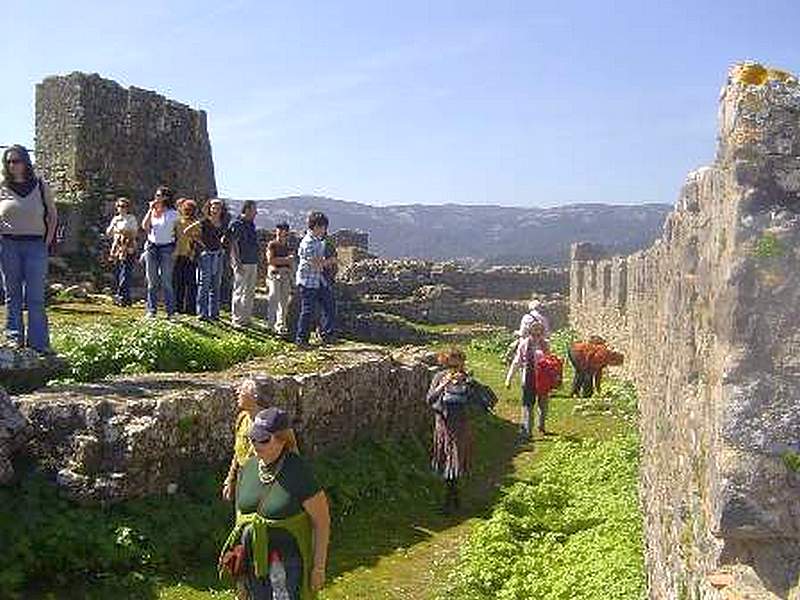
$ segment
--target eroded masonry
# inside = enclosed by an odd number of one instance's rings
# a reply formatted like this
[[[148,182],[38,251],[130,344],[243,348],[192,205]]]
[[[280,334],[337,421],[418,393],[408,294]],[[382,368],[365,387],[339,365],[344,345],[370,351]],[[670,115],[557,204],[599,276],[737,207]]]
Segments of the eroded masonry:
[[[800,475],[794,466],[800,449],[800,124],[800,87],[795,78],[750,63],[733,67],[720,99],[718,152],[713,164],[690,174],[660,238],[651,248],[626,257],[605,257],[602,248],[580,243],[572,247],[570,319],[579,332],[602,334],[626,352],[626,370],[639,388],[643,450],[642,491],[646,518],[647,560],[652,598],[786,598],[797,582],[800,559]]]

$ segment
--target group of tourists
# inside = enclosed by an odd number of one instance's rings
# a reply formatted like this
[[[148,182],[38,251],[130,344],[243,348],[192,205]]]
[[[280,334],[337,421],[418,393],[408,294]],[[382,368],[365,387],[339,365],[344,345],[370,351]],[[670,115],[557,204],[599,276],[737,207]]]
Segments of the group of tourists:
[[[160,301],[169,320],[177,313],[197,316],[201,321],[218,322],[223,295],[223,273],[230,269],[232,283],[230,297],[231,326],[242,329],[251,325],[262,252],[255,226],[256,202],[244,201],[239,215],[232,217],[223,199],[210,198],[200,208],[194,198],[177,198],[168,186],[157,187],[140,224],[133,213],[131,200],[122,196],[115,202],[115,213],[104,232],[111,242],[108,256],[113,267],[115,304],[131,306],[131,285],[136,264],[143,264],[147,286],[145,305],[148,319],[156,316]],[[56,235],[58,216],[54,199],[46,183],[35,173],[29,152],[21,145],[13,145],[3,151],[0,187],[0,261],[6,305],[6,343],[18,348],[27,347],[41,353],[51,353],[48,322],[45,307],[48,254]],[[294,342],[306,349],[317,315],[322,343],[332,343],[335,338],[335,307],[333,287],[337,269],[336,249],[328,236],[329,218],[317,210],[308,216],[306,232],[297,249],[291,244],[289,223],[278,222],[266,250],[267,327],[280,336],[289,336],[289,304],[294,289],[299,300],[299,314]],[[27,308],[27,327],[23,316]]]
[[[245,201],[238,216],[232,219],[222,199],[212,198],[198,212],[196,202],[189,198],[174,199],[172,190],[165,186],[159,186],[139,227],[130,210],[130,201],[126,198],[117,199],[116,212],[105,233],[112,239],[110,257],[114,267],[116,283],[115,301],[122,305],[131,305],[130,286],[131,274],[138,253],[137,236],[141,228],[145,235],[144,250],[141,254],[147,281],[146,316],[156,316],[159,299],[162,295],[167,319],[178,313],[197,315],[198,319],[211,322],[219,320],[223,275],[227,265],[232,270],[231,323],[236,329],[251,326],[261,251],[255,224],[257,209],[255,201]],[[266,318],[268,327],[281,336],[288,335],[289,300],[295,283],[300,297],[300,315],[297,326],[296,342],[306,347],[315,311],[319,306],[321,317],[320,331],[323,342],[331,342],[334,336],[335,310],[332,290],[337,258],[327,237],[328,219],[322,212],[312,212],[307,219],[307,231],[296,252],[290,245],[290,227],[285,221],[276,224],[273,236],[266,249],[268,304]]]

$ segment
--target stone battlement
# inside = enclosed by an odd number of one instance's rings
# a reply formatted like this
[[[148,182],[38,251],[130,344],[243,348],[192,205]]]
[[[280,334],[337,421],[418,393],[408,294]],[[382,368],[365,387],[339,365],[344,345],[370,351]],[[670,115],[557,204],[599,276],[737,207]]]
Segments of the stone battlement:
[[[719,598],[723,593],[708,585],[708,575],[737,562],[751,566],[766,598],[765,588],[783,598],[796,583],[800,569],[800,476],[786,459],[800,453],[800,369],[797,364],[797,325],[800,321],[800,271],[797,267],[800,256],[800,87],[795,78],[771,76],[761,66],[746,64],[734,67],[721,94],[719,144],[715,164],[689,174],[674,210],[667,218],[661,238],[650,248],[626,257],[607,257],[601,249],[580,245],[573,246],[570,276],[570,319],[582,334],[601,334],[626,353],[626,369],[639,388],[643,448],[642,491],[646,517],[647,555],[651,598]]]

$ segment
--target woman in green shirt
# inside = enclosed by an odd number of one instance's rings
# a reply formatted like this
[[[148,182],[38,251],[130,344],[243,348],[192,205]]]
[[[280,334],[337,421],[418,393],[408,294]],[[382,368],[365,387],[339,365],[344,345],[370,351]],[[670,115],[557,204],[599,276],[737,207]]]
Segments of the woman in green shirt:
[[[254,600],[273,600],[273,585],[285,587],[286,596],[292,600],[310,600],[324,584],[330,526],[328,501],[307,463],[299,456],[295,437],[286,412],[275,406],[257,413],[249,433],[256,454],[240,468],[236,488],[236,524],[223,549],[223,563],[227,554],[238,551],[243,554],[242,568],[235,575],[239,598]]]

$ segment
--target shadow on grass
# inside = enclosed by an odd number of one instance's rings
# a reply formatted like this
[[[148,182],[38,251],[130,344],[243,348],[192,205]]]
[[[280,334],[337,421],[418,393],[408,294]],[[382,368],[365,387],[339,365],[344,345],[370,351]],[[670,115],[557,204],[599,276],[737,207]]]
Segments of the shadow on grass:
[[[332,578],[357,568],[373,566],[382,558],[401,548],[407,548],[430,538],[435,534],[474,517],[485,515],[499,492],[500,486],[513,469],[512,460],[517,450],[515,446],[516,426],[508,421],[493,415],[475,416],[471,419],[475,438],[475,446],[472,474],[460,484],[461,507],[453,515],[444,515],[441,509],[444,496],[443,482],[430,472],[428,448],[430,440],[425,441],[422,451],[417,456],[417,467],[422,473],[417,481],[408,481],[409,485],[424,486],[420,489],[387,502],[382,499],[360,501],[352,513],[343,516],[335,526],[330,559],[329,574]]]

